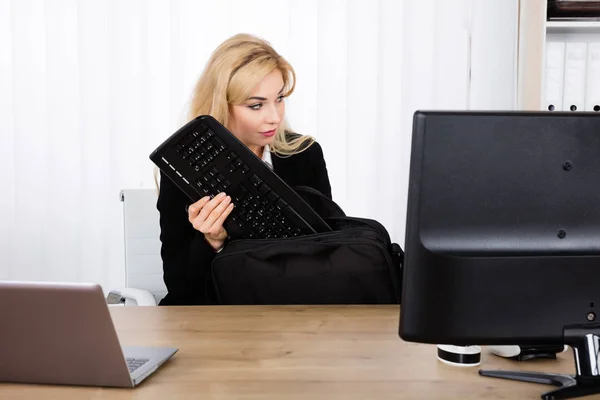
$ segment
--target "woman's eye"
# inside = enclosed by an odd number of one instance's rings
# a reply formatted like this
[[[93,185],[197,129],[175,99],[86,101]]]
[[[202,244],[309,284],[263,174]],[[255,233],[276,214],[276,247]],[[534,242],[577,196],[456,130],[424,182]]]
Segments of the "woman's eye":
[[[256,104],[251,105],[248,107],[254,110],[259,110],[262,106],[261,102]]]
[[[278,97],[277,100],[279,102],[283,101],[284,97],[283,95],[282,95]]]

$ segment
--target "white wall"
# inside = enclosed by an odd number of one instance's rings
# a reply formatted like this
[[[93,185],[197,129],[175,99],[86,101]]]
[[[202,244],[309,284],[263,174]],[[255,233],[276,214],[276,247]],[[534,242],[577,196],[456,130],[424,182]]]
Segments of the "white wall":
[[[153,188],[150,152],[181,125],[188,96],[211,51],[224,39],[237,32],[252,32],[269,40],[296,67],[298,88],[288,103],[289,120],[296,131],[314,135],[323,146],[333,188],[334,199],[351,215],[375,218],[385,224],[396,242],[403,243],[412,115],[416,109],[515,109],[517,0],[427,0],[411,1],[310,0],[210,1],[188,0],[0,0],[0,175],[2,190],[0,201],[0,279],[88,280],[115,287],[123,282],[124,260],[120,188]]]

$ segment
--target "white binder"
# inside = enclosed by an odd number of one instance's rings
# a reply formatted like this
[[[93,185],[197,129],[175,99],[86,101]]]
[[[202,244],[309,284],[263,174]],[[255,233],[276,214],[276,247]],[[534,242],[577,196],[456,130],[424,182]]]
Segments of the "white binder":
[[[542,109],[549,111],[561,111],[563,108],[563,83],[564,75],[565,53],[565,42],[551,41],[546,44],[546,57],[544,75],[544,80],[542,102]]]
[[[563,104],[563,111],[583,111],[585,98],[586,70],[586,61],[587,43],[583,42],[566,42],[565,59],[564,89]]]
[[[594,42],[588,44],[587,61],[587,76],[585,88],[585,111],[591,111],[600,112],[600,42]]]

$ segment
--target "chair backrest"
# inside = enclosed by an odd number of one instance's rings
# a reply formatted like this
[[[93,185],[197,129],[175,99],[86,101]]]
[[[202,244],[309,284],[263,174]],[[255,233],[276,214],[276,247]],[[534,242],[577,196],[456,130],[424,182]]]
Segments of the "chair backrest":
[[[157,303],[168,293],[163,279],[162,260],[160,254],[161,245],[160,240],[159,212],[156,207],[157,197],[157,191],[153,189],[125,189],[120,192],[123,206],[125,253],[126,287],[147,290],[155,296]]]

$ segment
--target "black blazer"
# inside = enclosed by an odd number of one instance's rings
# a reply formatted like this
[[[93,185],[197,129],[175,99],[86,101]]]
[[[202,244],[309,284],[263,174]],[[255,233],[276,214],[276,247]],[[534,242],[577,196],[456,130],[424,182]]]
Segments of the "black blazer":
[[[212,304],[214,301],[211,290],[210,266],[216,253],[204,238],[204,234],[194,229],[188,219],[186,208],[192,201],[167,177],[161,174],[160,189],[157,205],[160,216],[160,234],[164,279],[168,292],[167,296],[161,301],[159,305],[193,305]],[[318,190],[331,199],[331,189],[323,153],[319,144],[315,142],[306,150],[295,155],[282,158],[272,153],[273,170],[291,187],[300,186],[308,186]]]

